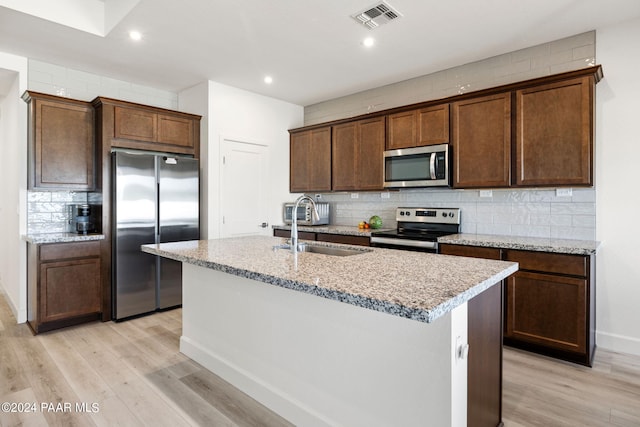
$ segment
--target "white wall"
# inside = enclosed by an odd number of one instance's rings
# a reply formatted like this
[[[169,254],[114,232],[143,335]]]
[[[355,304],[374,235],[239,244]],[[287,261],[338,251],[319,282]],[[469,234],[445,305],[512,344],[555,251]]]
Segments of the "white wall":
[[[303,126],[303,107],[210,81],[207,88],[208,104],[207,111],[193,111],[206,116],[206,136],[201,137],[207,141],[207,154],[208,174],[206,182],[207,213],[207,234],[202,233],[202,238],[219,238],[221,234],[220,191],[220,138],[231,138],[242,141],[251,141],[269,146],[269,181],[266,187],[270,192],[267,198],[269,207],[268,220],[270,224],[281,223],[281,203],[292,200],[289,191],[289,138],[288,129]],[[181,109],[185,109],[187,105],[202,108],[201,84],[193,88],[179,93],[179,104]]]
[[[204,82],[182,91],[178,95],[178,110],[201,115],[200,132],[200,235],[202,239],[206,239],[209,234],[208,216],[209,194],[208,144],[209,132],[209,81]]]
[[[14,81],[6,97],[0,100],[0,146],[2,150],[3,160],[0,169],[0,234],[0,289],[5,292],[9,304],[18,322],[26,322],[26,245],[20,236],[26,229],[26,189],[27,167],[27,122],[25,105],[19,96],[27,89],[27,59],[0,52],[0,69],[8,70],[15,73]]]
[[[640,18],[597,30],[597,58],[603,66],[604,78],[597,86],[596,177],[597,237],[602,243],[602,248],[597,257],[597,346],[640,355],[640,248],[640,227],[636,224],[640,207],[640,193],[637,187],[639,181],[635,173],[639,170],[640,144],[638,129],[640,89],[638,45],[640,38]]]

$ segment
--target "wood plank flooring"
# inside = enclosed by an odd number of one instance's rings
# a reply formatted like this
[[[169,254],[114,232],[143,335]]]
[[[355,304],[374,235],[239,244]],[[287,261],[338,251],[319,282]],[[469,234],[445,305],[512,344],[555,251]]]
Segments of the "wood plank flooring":
[[[33,336],[27,325],[17,325],[4,297],[0,292],[0,402],[37,404],[33,413],[0,412],[0,426],[287,426],[291,424],[180,353],[178,349],[181,330],[181,310],[175,310],[120,323],[93,323]],[[598,350],[594,368],[587,368],[511,349],[504,348],[504,392],[503,415],[506,427],[535,426],[640,426],[640,358]],[[84,411],[77,411],[76,404],[84,405]],[[64,403],[72,405],[65,411]]]

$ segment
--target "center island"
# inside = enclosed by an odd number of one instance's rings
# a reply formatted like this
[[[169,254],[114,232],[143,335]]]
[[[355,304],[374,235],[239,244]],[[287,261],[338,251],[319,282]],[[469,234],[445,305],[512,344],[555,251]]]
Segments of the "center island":
[[[307,426],[467,426],[467,418],[475,420],[468,425],[497,425],[501,424],[502,318],[502,280],[517,271],[518,263],[377,248],[357,247],[318,242],[305,242],[320,249],[295,254],[285,249],[275,249],[286,241],[282,238],[262,236],[143,245],[143,251],[183,262],[183,327],[179,350],[297,426]],[[321,247],[352,249],[349,256],[325,254]]]

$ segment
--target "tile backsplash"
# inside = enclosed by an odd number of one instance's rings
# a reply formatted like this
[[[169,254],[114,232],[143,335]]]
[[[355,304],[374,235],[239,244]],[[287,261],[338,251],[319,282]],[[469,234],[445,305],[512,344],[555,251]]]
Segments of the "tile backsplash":
[[[395,208],[400,207],[455,207],[461,209],[461,228],[464,233],[490,234],[550,238],[595,240],[595,188],[572,189],[572,196],[556,196],[556,189],[504,190],[492,190],[492,197],[481,197],[479,190],[426,189],[368,193],[334,193],[321,195],[321,200],[331,204],[331,223],[337,225],[357,226],[358,222],[369,219],[372,215],[380,215],[383,221],[383,228],[394,228],[398,225],[395,220]],[[357,198],[351,197],[357,194]]]
[[[67,191],[29,191],[27,198],[27,234],[66,232],[69,219],[68,204],[83,204],[87,203],[98,204],[102,203],[101,193],[95,193]]]

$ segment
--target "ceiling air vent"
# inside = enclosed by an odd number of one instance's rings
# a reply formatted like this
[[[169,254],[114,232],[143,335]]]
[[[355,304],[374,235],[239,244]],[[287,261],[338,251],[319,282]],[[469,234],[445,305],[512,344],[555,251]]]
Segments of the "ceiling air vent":
[[[402,16],[402,14],[400,13],[387,3],[383,1],[367,8],[358,13],[351,15],[351,17],[361,24],[370,29],[373,29],[392,21]]]

